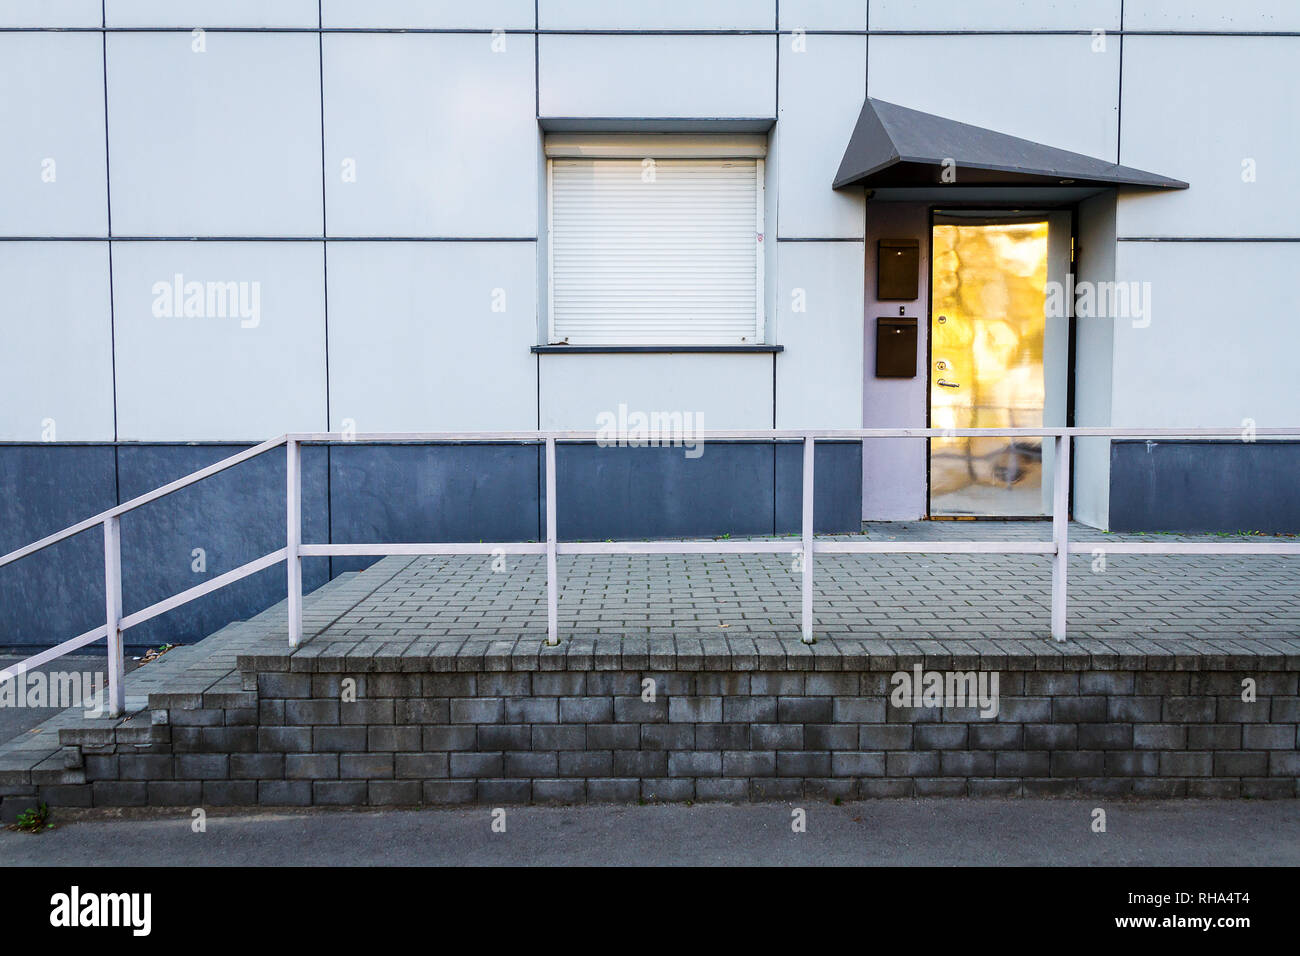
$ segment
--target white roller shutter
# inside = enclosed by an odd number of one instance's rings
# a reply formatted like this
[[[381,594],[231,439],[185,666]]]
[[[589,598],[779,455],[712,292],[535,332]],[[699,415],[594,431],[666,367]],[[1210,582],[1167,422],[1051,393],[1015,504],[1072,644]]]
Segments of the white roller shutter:
[[[550,163],[550,342],[577,345],[751,345],[762,342],[761,160],[660,159],[650,165],[642,159],[552,159]]]

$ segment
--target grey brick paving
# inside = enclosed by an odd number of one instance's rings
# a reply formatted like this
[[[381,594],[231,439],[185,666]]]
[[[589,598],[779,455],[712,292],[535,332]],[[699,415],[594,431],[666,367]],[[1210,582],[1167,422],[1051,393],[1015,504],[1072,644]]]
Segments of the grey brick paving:
[[[1005,638],[1039,641],[1048,630],[1050,569],[1044,557],[1012,555],[818,555],[813,619],[818,637],[834,640],[940,640],[952,642]],[[653,556],[572,556],[560,558],[560,631],[571,642],[610,635],[624,640],[687,637],[784,638],[799,634],[800,580],[790,555]],[[1186,642],[1208,637],[1251,639],[1300,635],[1300,559],[1283,556],[1111,556],[1100,574],[1091,554],[1071,558],[1070,636]],[[341,613],[314,641],[326,657],[369,647],[373,653],[394,654],[433,644],[504,642],[496,652],[522,638],[545,635],[545,560],[534,556],[509,557],[507,571],[493,573],[489,557],[389,558],[376,567],[393,573],[372,593]],[[1051,534],[1046,522],[899,522],[866,526],[867,540],[1044,539]],[[1136,540],[1193,541],[1207,538],[1169,535],[1110,535],[1076,524],[1071,535],[1104,551],[1107,542]]]

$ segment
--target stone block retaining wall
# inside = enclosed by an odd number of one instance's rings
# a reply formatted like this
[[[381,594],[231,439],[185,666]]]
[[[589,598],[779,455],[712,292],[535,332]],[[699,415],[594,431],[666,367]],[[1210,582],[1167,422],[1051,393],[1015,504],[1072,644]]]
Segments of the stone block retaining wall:
[[[1255,667],[1205,670],[1209,657],[1170,657],[1168,669],[1083,667],[1078,658],[1027,657],[998,670],[999,713],[987,719],[975,707],[899,707],[890,702],[891,675],[921,661],[927,669],[967,669],[951,658],[793,657],[776,661],[696,658],[698,669],[635,667],[630,654],[603,662],[618,669],[545,669],[546,650],[529,670],[493,670],[453,657],[353,659],[271,655],[240,660],[243,690],[150,696],[150,709],[115,727],[63,730],[61,764],[32,771],[32,788],[51,805],[102,806],[406,806],[475,803],[680,801],[931,796],[1060,795],[1283,798],[1300,795],[1298,671],[1281,658],[1240,660]],[[1243,679],[1255,681],[1256,700],[1243,701]],[[653,681],[654,698],[644,699],[645,681]]]

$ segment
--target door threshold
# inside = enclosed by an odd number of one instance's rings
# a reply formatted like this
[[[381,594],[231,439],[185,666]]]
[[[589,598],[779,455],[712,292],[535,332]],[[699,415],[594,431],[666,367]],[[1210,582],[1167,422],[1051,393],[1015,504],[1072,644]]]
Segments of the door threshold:
[[[1053,519],[1051,515],[1026,516],[987,515],[932,515],[926,517],[925,520],[932,521],[1049,521]]]

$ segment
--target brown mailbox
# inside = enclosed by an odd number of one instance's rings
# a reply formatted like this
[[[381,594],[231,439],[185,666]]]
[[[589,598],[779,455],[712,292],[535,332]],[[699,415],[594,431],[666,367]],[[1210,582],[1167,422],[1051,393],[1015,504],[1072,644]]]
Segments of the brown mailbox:
[[[885,239],[878,240],[877,267],[877,300],[914,300],[918,298],[919,267],[919,239]]]
[[[918,330],[916,317],[881,317],[876,320],[876,376],[880,378],[914,378],[917,374],[917,346]]]

